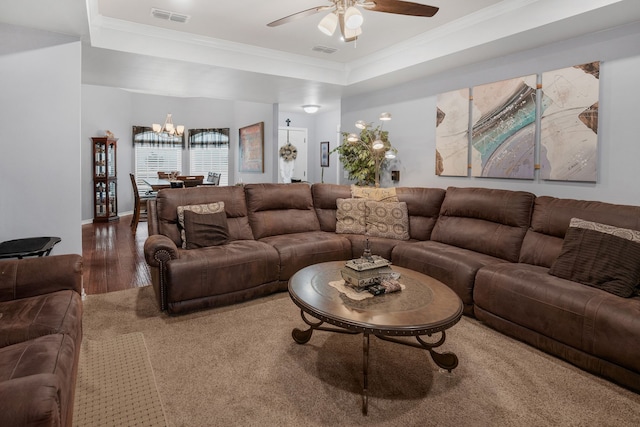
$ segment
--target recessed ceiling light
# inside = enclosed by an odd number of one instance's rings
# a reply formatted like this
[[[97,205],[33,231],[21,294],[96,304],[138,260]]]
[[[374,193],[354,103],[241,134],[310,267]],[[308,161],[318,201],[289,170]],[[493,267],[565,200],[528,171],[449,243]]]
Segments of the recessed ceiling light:
[[[318,105],[303,105],[302,107],[305,112],[309,114],[311,114],[315,113],[319,110],[320,106]]]

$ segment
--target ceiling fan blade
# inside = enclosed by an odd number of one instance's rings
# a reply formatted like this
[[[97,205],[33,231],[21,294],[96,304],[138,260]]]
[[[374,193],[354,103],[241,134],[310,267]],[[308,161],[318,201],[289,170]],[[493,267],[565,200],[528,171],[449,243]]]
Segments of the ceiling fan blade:
[[[288,23],[297,19],[313,15],[324,10],[330,9],[332,6],[319,6],[299,12],[293,14],[277,20],[269,23],[266,25],[270,27],[276,27]]]
[[[394,0],[372,0],[373,6],[363,5],[367,10],[413,16],[430,17],[434,16],[438,12],[439,8],[437,7],[426,5],[405,1]]]

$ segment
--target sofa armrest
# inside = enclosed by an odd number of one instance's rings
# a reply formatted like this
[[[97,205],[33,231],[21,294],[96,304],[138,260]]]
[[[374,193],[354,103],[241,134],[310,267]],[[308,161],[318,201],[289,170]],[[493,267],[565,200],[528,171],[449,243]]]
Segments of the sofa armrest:
[[[61,408],[60,387],[54,374],[37,374],[8,380],[0,382],[0,425],[7,426],[42,426],[71,425],[71,420],[64,420],[62,415],[66,412],[66,408]]]
[[[0,301],[5,301],[41,295],[62,290],[72,290],[82,295],[82,281],[83,269],[82,256],[75,254],[58,255],[32,258],[6,260],[0,261]]]
[[[144,244],[144,253],[146,261],[150,267],[160,267],[161,263],[165,263],[170,260],[179,258],[178,249],[174,242],[169,237],[158,234],[148,236]]]

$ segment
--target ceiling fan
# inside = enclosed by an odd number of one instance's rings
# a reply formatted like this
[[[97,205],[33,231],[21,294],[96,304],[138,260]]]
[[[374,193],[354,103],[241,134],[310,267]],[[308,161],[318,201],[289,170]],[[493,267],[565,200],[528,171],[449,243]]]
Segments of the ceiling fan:
[[[361,25],[363,21],[362,14],[358,8],[374,11],[404,15],[427,17],[433,17],[440,8],[406,1],[394,0],[328,0],[333,4],[324,6],[319,6],[290,15],[267,24],[270,28],[285,24],[297,19],[313,15],[323,11],[331,11],[318,24],[319,30],[328,35],[332,35],[338,25],[345,42],[355,41],[362,32]]]

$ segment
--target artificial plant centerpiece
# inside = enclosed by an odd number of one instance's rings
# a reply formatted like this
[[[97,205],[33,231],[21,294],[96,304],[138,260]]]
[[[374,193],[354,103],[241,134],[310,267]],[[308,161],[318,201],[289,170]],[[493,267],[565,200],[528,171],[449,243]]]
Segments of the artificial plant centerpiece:
[[[359,134],[342,132],[343,139],[342,144],[335,148],[330,153],[337,152],[344,169],[348,172],[350,180],[356,181],[357,185],[374,185],[379,188],[380,182],[380,170],[384,168],[388,160],[395,158],[398,150],[393,147],[388,138],[388,131],[382,131],[382,124],[375,127],[360,120],[356,124],[357,128],[361,129]],[[382,113],[380,120],[390,120],[392,116],[388,113]]]

